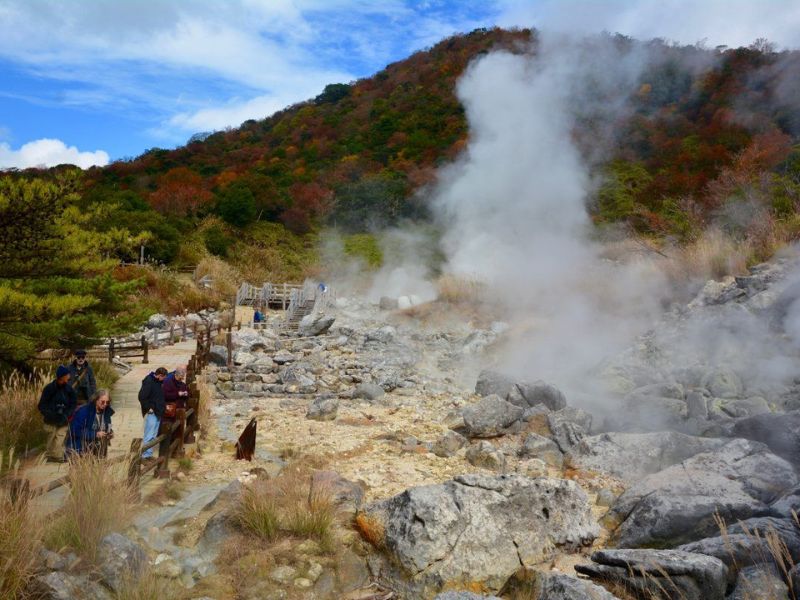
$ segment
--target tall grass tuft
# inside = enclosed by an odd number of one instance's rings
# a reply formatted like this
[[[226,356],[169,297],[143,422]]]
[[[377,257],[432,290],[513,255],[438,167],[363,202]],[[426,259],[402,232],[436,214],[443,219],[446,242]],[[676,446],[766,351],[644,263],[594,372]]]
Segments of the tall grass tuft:
[[[0,487],[0,598],[13,600],[25,598],[25,590],[39,563],[39,553],[43,522],[33,511],[27,495],[13,497],[7,488]]]
[[[177,600],[181,597],[176,585],[169,581],[159,577],[148,568],[142,573],[129,573],[121,579],[121,583],[115,593],[115,600]]]
[[[242,529],[264,540],[272,541],[282,536],[291,536],[317,539],[325,548],[331,543],[337,513],[332,493],[328,486],[313,484],[311,474],[305,469],[286,468],[279,476],[272,480],[260,480],[244,487],[238,504],[235,509],[235,518]]]
[[[279,529],[278,501],[269,481],[258,480],[243,488],[239,502],[234,511],[234,518],[241,528],[261,539],[271,541],[277,537]]]
[[[36,370],[31,378],[27,378],[16,372],[7,377],[0,380],[0,396],[2,397],[3,417],[0,421],[0,452],[4,455],[13,449],[19,452],[41,445],[44,441],[46,436],[42,425],[43,421],[37,407],[40,394],[42,389],[47,382],[44,371]]]
[[[69,492],[61,512],[45,536],[45,542],[48,547],[58,550],[67,547],[74,550],[91,562],[95,560],[99,543],[108,533],[119,530],[127,524],[135,497],[135,490],[129,485],[123,467],[90,455],[71,458],[69,466]]]

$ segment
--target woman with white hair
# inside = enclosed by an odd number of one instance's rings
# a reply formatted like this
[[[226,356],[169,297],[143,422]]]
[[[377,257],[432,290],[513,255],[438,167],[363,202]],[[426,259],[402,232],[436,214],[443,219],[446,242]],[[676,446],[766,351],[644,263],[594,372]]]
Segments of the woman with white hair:
[[[106,457],[108,443],[113,436],[111,420],[114,411],[111,407],[110,393],[106,390],[100,389],[95,392],[88,403],[84,405],[76,411],[70,423],[69,432],[66,443],[68,456],[70,453],[85,454],[90,453],[100,457]]]
[[[177,413],[177,409],[185,409],[187,400],[189,395],[188,387],[185,381],[186,377],[186,367],[180,366],[167,376],[162,385],[162,389],[166,406],[165,413],[163,419],[170,421],[174,421]]]

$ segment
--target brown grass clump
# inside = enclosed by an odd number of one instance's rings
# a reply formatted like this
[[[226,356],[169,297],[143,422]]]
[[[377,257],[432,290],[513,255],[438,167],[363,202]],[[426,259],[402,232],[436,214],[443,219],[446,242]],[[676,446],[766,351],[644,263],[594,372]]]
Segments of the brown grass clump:
[[[355,527],[362,537],[366,541],[379,550],[384,546],[385,540],[385,532],[383,523],[366,513],[361,512],[355,516]]]
[[[436,283],[439,300],[453,304],[461,304],[466,303],[473,304],[480,303],[485,296],[487,289],[485,284],[475,279],[464,278],[448,274],[440,276]]]
[[[314,485],[311,473],[306,469],[287,467],[279,476],[271,480],[258,480],[243,489],[239,502],[234,510],[235,520],[242,529],[265,541],[273,541],[282,536],[317,539],[323,546],[329,546],[331,541],[336,518],[336,509],[331,491],[328,487],[321,485]]]
[[[0,598],[13,600],[25,598],[25,591],[40,561],[39,553],[43,522],[32,510],[27,495],[13,497],[7,489],[0,487]]]
[[[212,289],[214,294],[222,298],[230,298],[237,293],[240,282],[244,279],[237,269],[222,259],[213,256],[209,256],[202,259],[198,264],[195,272],[195,276],[198,281],[202,278],[208,276],[212,282]]]
[[[0,380],[0,396],[2,397],[3,417],[0,421],[0,454],[5,455],[12,449],[21,452],[43,444],[45,437],[42,418],[37,407],[42,388],[47,383],[44,371],[38,369],[31,378],[26,378],[16,372],[6,378]]]
[[[71,458],[69,466],[69,492],[61,512],[48,531],[45,540],[47,546],[57,550],[67,547],[74,550],[90,561],[94,561],[100,541],[110,532],[119,530],[127,524],[136,493],[127,482],[126,475],[123,467],[90,455],[84,455]]]
[[[122,580],[115,594],[115,600],[178,600],[181,596],[180,592],[177,587],[173,582],[157,576],[150,569],[146,569],[143,573],[128,573]]]

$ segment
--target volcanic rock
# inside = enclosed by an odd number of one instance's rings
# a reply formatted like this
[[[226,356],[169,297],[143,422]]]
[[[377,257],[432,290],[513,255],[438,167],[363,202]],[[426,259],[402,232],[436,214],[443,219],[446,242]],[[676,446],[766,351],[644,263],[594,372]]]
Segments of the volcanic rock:
[[[543,478],[531,479],[515,475],[487,475],[471,474],[457,477],[442,484],[412,488],[394,497],[368,506],[359,518],[376,524],[373,528],[383,532],[382,543],[402,572],[399,577],[417,588],[417,597],[425,597],[444,588],[478,583],[491,591],[498,591],[521,566],[531,566],[548,559],[558,550],[571,551],[590,543],[600,531],[592,518],[587,495],[572,481]]]
[[[585,438],[569,451],[568,460],[572,466],[586,470],[601,471],[632,483],[644,477],[687,459],[699,453],[711,451],[722,447],[728,440],[692,436],[672,431],[646,433],[605,433]]]
[[[639,597],[667,599],[680,598],[684,600],[724,600],[727,583],[727,567],[718,559],[708,556],[673,550],[606,550],[594,552],[591,557],[594,564],[586,565],[576,565],[576,571],[598,581],[621,584],[639,592]]]
[[[717,450],[698,454],[680,463],[648,476],[634,484],[620,496],[609,513],[610,519],[622,522],[617,531],[619,546],[625,548],[645,546],[673,546],[716,533],[718,529],[715,519],[717,514],[727,522],[765,515],[769,504],[785,489],[797,483],[797,476],[789,463],[770,453],[764,444],[738,439],[729,442]]]
[[[490,395],[481,399],[478,403],[465,407],[462,411],[467,437],[494,437],[504,434],[506,429],[522,418],[523,409],[508,402],[495,395]]]

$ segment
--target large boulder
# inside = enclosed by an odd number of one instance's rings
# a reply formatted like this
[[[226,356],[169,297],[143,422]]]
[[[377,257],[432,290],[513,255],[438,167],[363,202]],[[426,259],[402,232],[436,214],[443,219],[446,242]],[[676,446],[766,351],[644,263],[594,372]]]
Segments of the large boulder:
[[[464,591],[449,591],[438,594],[433,600],[502,600],[498,597],[493,595],[487,595]]]
[[[462,410],[465,432],[468,437],[495,437],[504,434],[509,427],[520,420],[523,415],[523,409],[504,400],[496,395],[490,395],[483,398],[476,404],[467,406]]]
[[[327,421],[336,419],[339,406],[339,402],[337,398],[326,395],[321,395],[310,402],[307,409],[306,418],[319,421]]]
[[[166,327],[169,322],[169,318],[163,314],[158,313],[151,315],[148,319],[146,326],[149,329],[162,329]]]
[[[560,551],[571,552],[592,542],[599,530],[592,517],[587,494],[572,481],[543,478],[532,479],[516,475],[493,475],[471,474],[457,477],[442,484],[412,488],[392,498],[369,505],[357,519],[360,524],[370,523],[370,531],[382,531],[382,538],[372,542],[379,543],[390,553],[393,564],[399,565],[401,572],[388,575],[416,588],[415,597],[428,597],[446,587],[455,588],[479,585],[485,589],[496,593],[520,567],[529,567],[548,559]]]
[[[775,502],[770,507],[770,515],[775,517],[791,519],[795,514],[800,515],[800,486],[796,486],[783,495]]]
[[[226,366],[228,359],[228,351],[226,347],[221,345],[212,345],[209,352],[209,359],[211,363],[220,366]]]
[[[563,393],[555,387],[543,381],[539,380],[532,383],[516,383],[509,391],[506,398],[509,402],[525,408],[541,405],[546,406],[549,410],[556,411],[563,409],[567,406],[566,399]]]
[[[674,550],[660,550],[639,549],[635,550],[604,550],[593,553],[591,557],[594,563],[587,565],[576,565],[576,571],[598,581],[619,584],[635,592],[638,598],[669,600],[679,598],[683,600],[724,600],[727,585],[728,569],[720,560],[709,556]]]
[[[362,383],[357,386],[352,395],[353,399],[362,399],[371,402],[375,402],[381,400],[385,394],[384,389],[379,385],[375,383]]]
[[[475,388],[475,393],[481,396],[497,395],[501,398],[506,399],[510,391],[515,387],[516,383],[514,379],[508,376],[493,370],[484,370],[480,372]]]
[[[759,565],[744,567],[738,574],[735,588],[732,594],[728,596],[728,600],[783,600],[789,597],[789,589],[783,578],[776,568],[770,566]]]
[[[533,587],[535,600],[617,600],[619,599],[604,588],[585,580],[555,572],[537,573]]]
[[[546,463],[561,469],[563,463],[564,457],[557,444],[549,438],[533,433],[529,433],[525,438],[519,452],[520,457],[527,458],[531,457],[541,459]]]
[[[111,533],[102,539],[98,550],[99,562],[99,571],[103,582],[114,591],[118,591],[126,578],[137,577],[147,563],[147,556],[143,548],[125,536],[118,533]]]
[[[301,336],[317,336],[326,333],[331,327],[335,321],[335,317],[331,316],[309,314],[302,318],[299,324],[298,330]]]
[[[785,489],[796,484],[797,476],[788,462],[773,454],[761,443],[738,439],[729,442],[717,450],[698,454],[680,463],[648,476],[635,483],[619,497],[607,515],[609,523],[620,522],[617,532],[619,547],[634,548],[643,546],[671,547],[716,534],[719,528],[715,519],[718,515],[727,522],[765,515],[768,511],[768,505]]]
[[[739,420],[735,424],[732,431],[735,436],[753,440],[764,443],[776,454],[791,462],[796,466],[800,468],[800,411],[793,411],[788,413],[763,413]]]
[[[621,433],[615,432],[586,437],[577,445],[572,448],[567,457],[569,464],[580,469],[605,472],[631,483],[691,457],[699,453],[720,449],[728,440],[692,436],[672,431],[647,433]]]
[[[552,413],[547,414],[547,422],[552,435],[552,439],[563,453],[569,452],[571,448],[580,443],[588,432],[591,430],[592,420],[592,415],[582,409],[569,407]]]
[[[704,554],[718,558],[733,570],[755,564],[774,561],[773,548],[777,548],[777,540],[795,563],[800,561],[800,528],[793,520],[768,517],[758,517],[734,523],[726,527],[724,535],[715,536],[680,546],[679,550]]]

